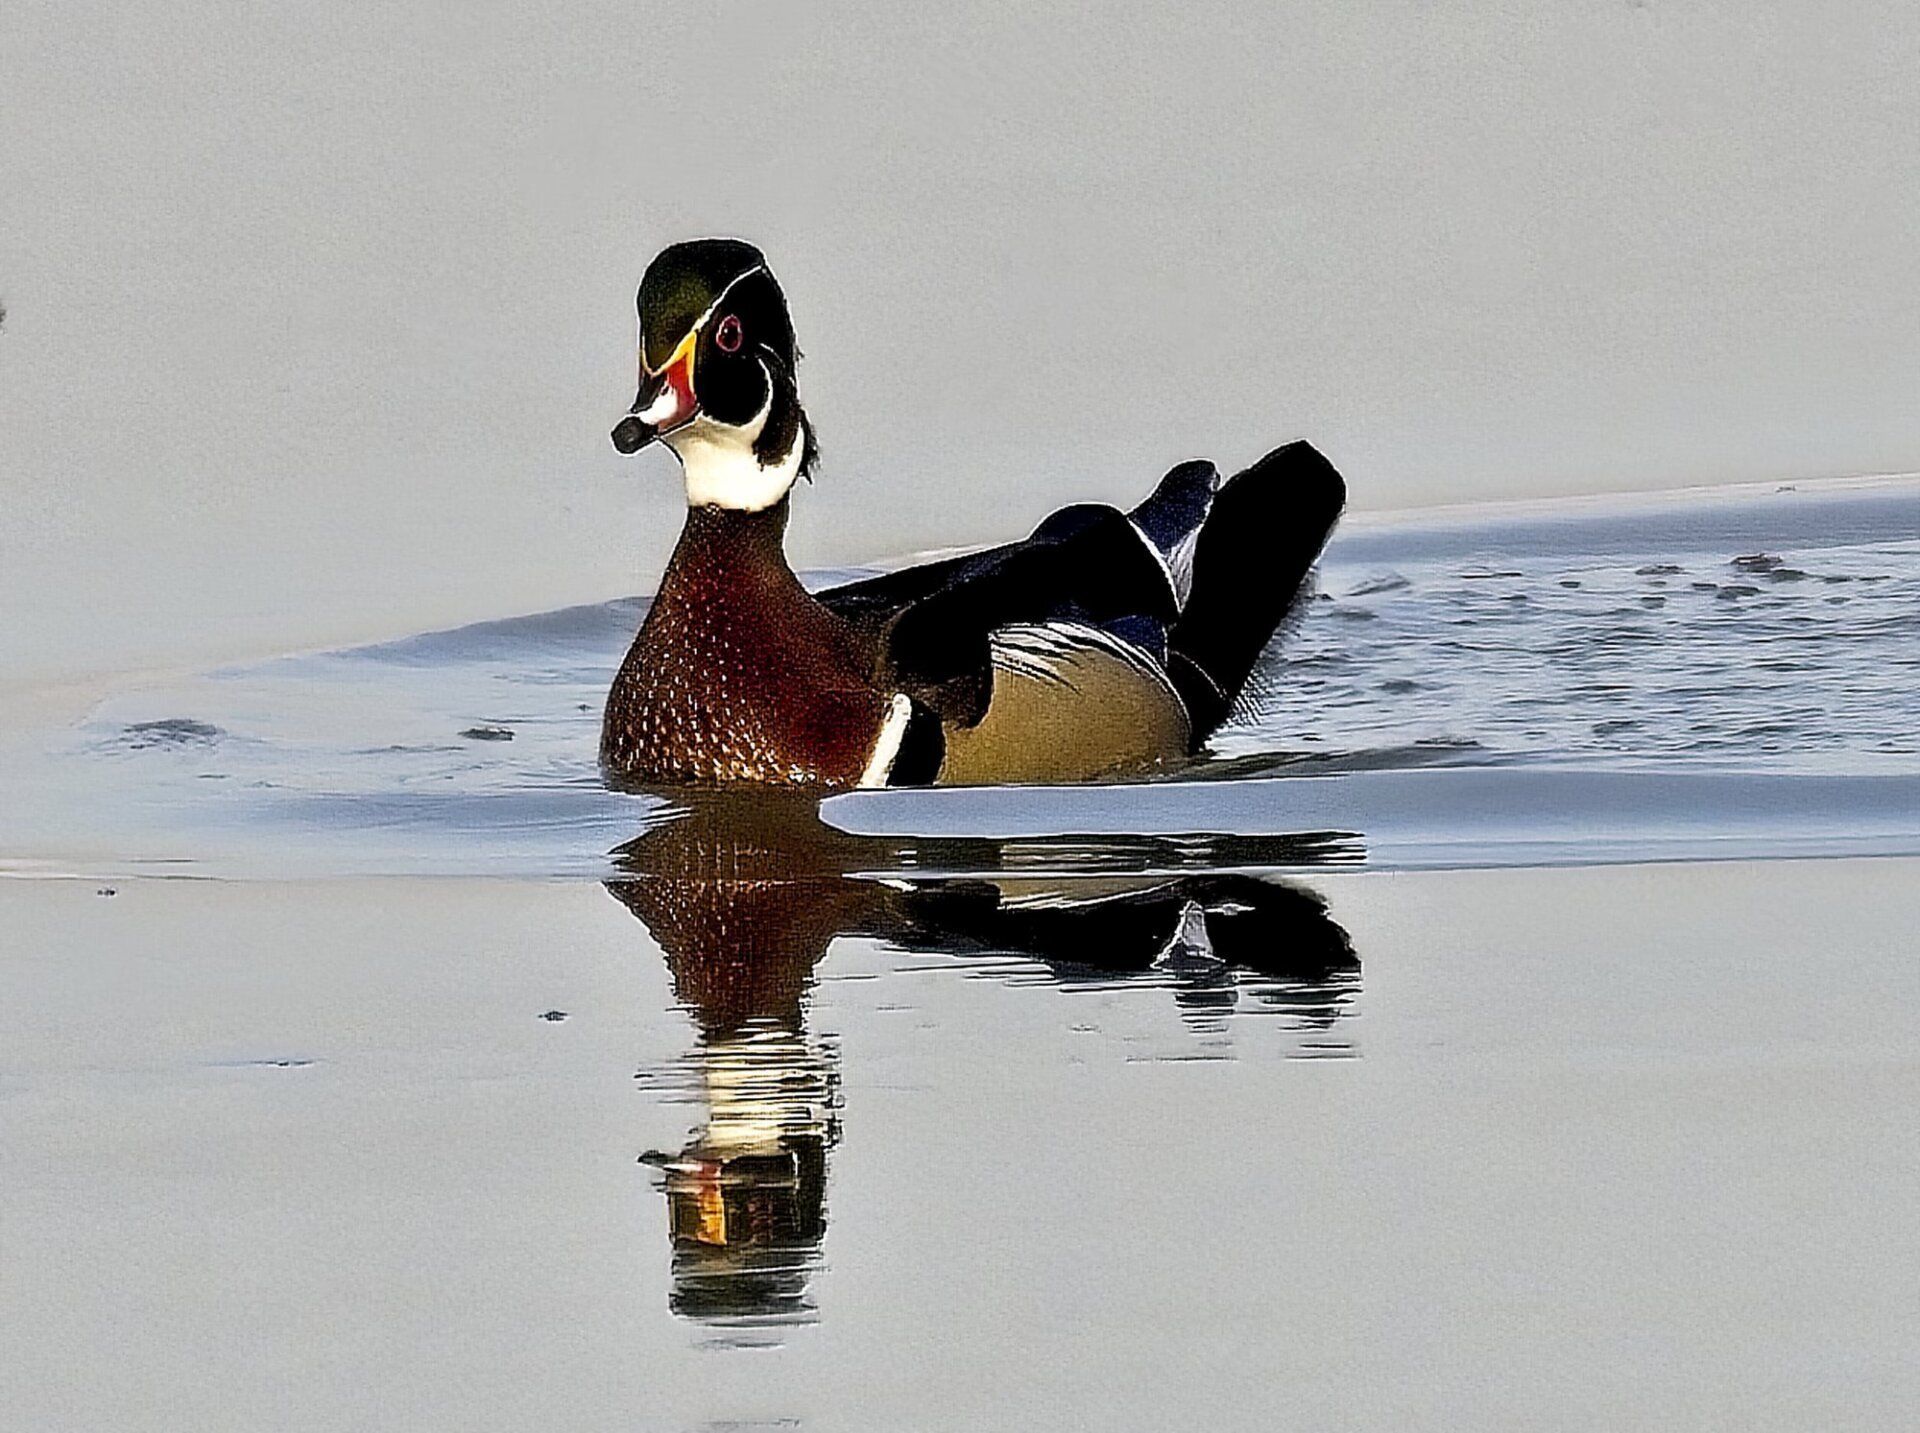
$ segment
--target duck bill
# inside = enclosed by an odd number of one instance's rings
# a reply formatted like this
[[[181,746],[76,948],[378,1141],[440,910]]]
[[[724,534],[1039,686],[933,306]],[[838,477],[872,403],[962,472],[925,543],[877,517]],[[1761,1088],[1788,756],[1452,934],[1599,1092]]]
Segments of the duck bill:
[[[633,454],[691,422],[699,413],[693,389],[693,334],[689,334],[658,373],[648,374],[643,363],[640,387],[628,415],[612,431],[611,440],[621,454]]]

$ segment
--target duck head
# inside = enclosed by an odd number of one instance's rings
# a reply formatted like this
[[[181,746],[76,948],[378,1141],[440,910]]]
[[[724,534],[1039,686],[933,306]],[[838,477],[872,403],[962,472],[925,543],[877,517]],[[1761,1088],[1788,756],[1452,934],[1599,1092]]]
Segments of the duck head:
[[[629,413],[611,432],[620,453],[636,453],[658,439],[675,452],[683,466],[688,504],[758,512],[782,500],[798,477],[809,475],[816,455],[813,433],[799,402],[794,371],[799,356],[784,295],[757,247],[735,239],[702,239],[672,245],[656,256],[645,272],[637,295],[640,388]]]

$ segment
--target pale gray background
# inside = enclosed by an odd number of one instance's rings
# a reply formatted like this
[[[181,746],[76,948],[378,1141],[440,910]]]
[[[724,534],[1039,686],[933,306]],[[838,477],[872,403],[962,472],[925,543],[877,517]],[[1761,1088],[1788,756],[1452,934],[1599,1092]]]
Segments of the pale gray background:
[[[1920,10],[1908,6],[1667,3],[1194,5],[278,4],[10,2],[0,13],[0,605],[0,680],[340,639],[640,589],[664,561],[679,515],[669,458],[619,461],[604,436],[633,389],[631,292],[650,253],[668,239],[726,231],[761,241],[791,293],[827,462],[795,519],[795,555],[813,563],[1014,533],[1066,496],[1134,493],[1170,461],[1200,452],[1234,464],[1293,434],[1313,436],[1349,474],[1359,508],[1920,467]]]

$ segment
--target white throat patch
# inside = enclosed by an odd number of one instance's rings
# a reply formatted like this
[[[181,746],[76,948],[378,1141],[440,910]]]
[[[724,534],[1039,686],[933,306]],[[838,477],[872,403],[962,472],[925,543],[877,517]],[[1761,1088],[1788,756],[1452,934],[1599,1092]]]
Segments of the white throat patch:
[[[772,401],[772,387],[769,383],[769,397],[749,424],[738,427],[716,422],[702,414],[664,438],[682,462],[688,506],[712,506],[741,511],[761,511],[780,501],[796,481],[804,452],[804,424],[797,425],[789,451],[763,467],[753,448],[765,425]]]

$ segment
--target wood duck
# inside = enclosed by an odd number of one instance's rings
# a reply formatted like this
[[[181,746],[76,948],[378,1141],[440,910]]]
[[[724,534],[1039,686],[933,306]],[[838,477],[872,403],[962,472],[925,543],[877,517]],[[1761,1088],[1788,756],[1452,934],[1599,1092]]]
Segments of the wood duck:
[[[644,622],[611,687],[602,724],[601,762],[610,779],[648,785],[761,783],[831,788],[890,785],[1064,782],[1136,774],[1189,757],[1231,713],[1255,662],[1297,600],[1346,499],[1342,478],[1307,442],[1288,443],[1224,483],[1211,462],[1181,463],[1133,510],[1084,503],[1053,512],[1026,539],[809,594],[789,567],[782,547],[792,486],[815,469],[818,447],[794,380],[798,351],[784,294],[758,248],[736,239],[705,239],[671,245],[650,263],[638,291],[640,391],[611,438],[628,455],[659,440],[680,458],[688,505],[686,524]]]

